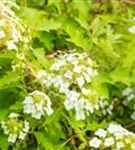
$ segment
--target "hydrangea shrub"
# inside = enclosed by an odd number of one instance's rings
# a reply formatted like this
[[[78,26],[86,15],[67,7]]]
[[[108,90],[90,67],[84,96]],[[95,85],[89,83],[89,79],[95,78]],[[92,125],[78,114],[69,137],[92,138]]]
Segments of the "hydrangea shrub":
[[[11,149],[16,150],[24,149],[41,150],[93,150],[97,149],[105,150],[109,149],[116,150],[135,150],[135,144],[134,122],[135,118],[135,88],[134,84],[135,80],[134,60],[134,35],[135,31],[134,26],[134,12],[132,6],[127,8],[125,2],[113,1],[108,2],[104,1],[101,3],[87,0],[78,2],[77,0],[55,1],[49,0],[44,3],[43,1],[35,2],[23,1],[25,6],[22,7],[21,1],[16,1],[1,0],[0,3],[0,149],[5,150]],[[110,7],[112,12],[109,15]],[[27,2],[28,8],[25,7]]]

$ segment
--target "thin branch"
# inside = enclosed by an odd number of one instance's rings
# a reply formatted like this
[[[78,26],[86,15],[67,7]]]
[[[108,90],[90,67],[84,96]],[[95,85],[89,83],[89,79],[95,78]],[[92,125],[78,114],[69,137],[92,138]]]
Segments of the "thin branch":
[[[135,5],[135,1],[125,0],[121,0],[120,2],[124,3],[131,4]]]
[[[27,0],[23,0],[23,3],[24,7],[27,7]]]
[[[125,126],[126,129],[129,129],[135,127],[135,122],[134,122],[130,124]]]
[[[70,135],[72,136],[68,138],[62,145],[63,146],[70,142],[71,140],[77,136],[77,134],[75,135]]]

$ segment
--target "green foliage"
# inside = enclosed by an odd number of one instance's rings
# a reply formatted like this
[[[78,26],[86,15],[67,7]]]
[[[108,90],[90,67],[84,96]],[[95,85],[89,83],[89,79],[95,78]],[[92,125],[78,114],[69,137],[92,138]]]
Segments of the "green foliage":
[[[16,0],[21,9],[10,8],[20,19],[19,24],[23,24],[24,28],[21,28],[17,23],[17,28],[22,36],[23,41],[16,42],[17,50],[9,50],[6,45],[1,45],[8,39],[0,40],[0,121],[7,120],[8,116],[11,112],[16,112],[21,115],[20,119],[22,120],[26,119],[30,124],[30,130],[24,140],[20,141],[19,140],[14,144],[7,142],[8,135],[3,134],[2,128],[0,128],[0,149],[5,150],[11,149],[16,150],[23,150],[27,149],[38,150],[95,150],[89,146],[89,142],[94,136],[94,132],[101,128],[106,128],[111,122],[117,122],[134,133],[135,108],[134,104],[135,100],[134,95],[135,85],[135,49],[135,27],[131,32],[130,28],[135,26],[135,6],[131,4],[133,1],[103,0],[99,1],[89,0],[35,0],[21,0],[23,1]],[[70,53],[70,50],[75,50],[80,54],[86,53],[96,64],[94,67],[98,72],[97,78],[93,79],[92,84],[87,84],[88,89],[96,90],[98,97],[100,95],[99,102],[102,102],[102,98],[106,105],[88,116],[83,120],[76,120],[74,115],[76,110],[66,110],[64,105],[65,95],[58,92],[58,90],[53,87],[49,89],[45,87],[42,81],[36,79],[39,70],[46,70],[48,76],[60,75],[64,76],[64,71],[52,71],[50,68],[55,61],[55,58],[59,58],[59,53],[64,56],[65,53]],[[31,93],[36,90],[46,92],[52,100],[52,104],[53,114],[44,116],[38,120],[23,112],[24,102],[25,98]],[[134,89],[128,96],[122,94],[124,89],[129,87]],[[70,88],[80,91],[75,82],[73,82]],[[70,71],[70,65],[65,69]],[[0,25],[0,31],[4,29]],[[81,62],[82,65],[87,59]],[[0,21],[3,16],[0,15]],[[31,35],[31,41],[28,40]],[[41,98],[36,97],[38,101]],[[6,32],[11,36],[9,31]],[[6,6],[11,5],[7,3]],[[9,15],[8,18],[13,17]],[[28,28],[30,32],[26,30]]]

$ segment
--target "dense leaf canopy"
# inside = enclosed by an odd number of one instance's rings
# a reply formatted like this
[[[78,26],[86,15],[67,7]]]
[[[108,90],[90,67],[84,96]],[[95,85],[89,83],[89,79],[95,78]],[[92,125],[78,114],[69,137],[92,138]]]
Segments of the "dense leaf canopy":
[[[9,0],[1,0],[0,3],[0,150],[96,150],[135,150],[135,92],[135,2],[132,0]]]

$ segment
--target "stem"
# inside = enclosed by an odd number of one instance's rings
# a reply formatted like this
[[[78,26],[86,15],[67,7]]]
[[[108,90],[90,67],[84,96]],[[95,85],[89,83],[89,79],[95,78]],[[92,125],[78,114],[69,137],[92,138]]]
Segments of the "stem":
[[[71,137],[70,137],[63,143],[61,147],[62,147],[72,140],[73,138],[77,136],[77,134],[75,135],[71,135]]]
[[[27,7],[27,0],[23,0],[23,3],[24,7]]]
[[[120,2],[124,3],[131,4],[135,5],[135,2],[130,0],[121,0]]]
[[[126,130],[127,129],[135,127],[135,122],[134,122],[130,124],[125,126]]]

